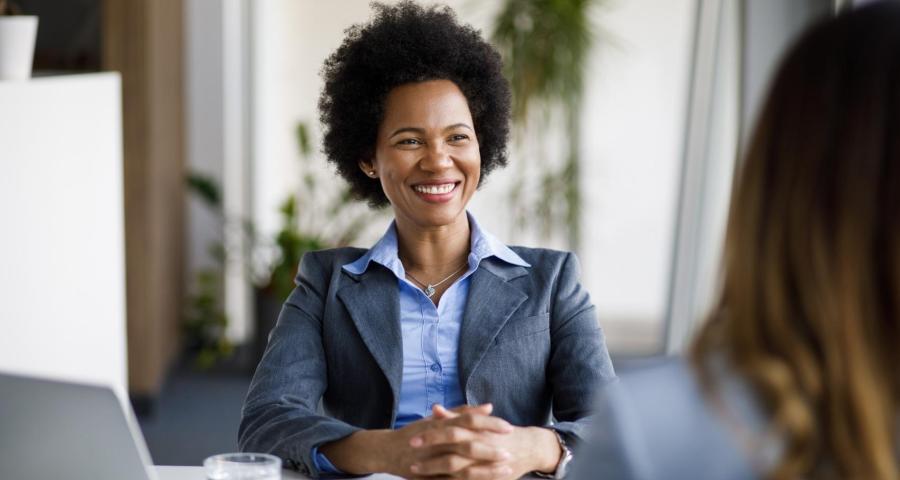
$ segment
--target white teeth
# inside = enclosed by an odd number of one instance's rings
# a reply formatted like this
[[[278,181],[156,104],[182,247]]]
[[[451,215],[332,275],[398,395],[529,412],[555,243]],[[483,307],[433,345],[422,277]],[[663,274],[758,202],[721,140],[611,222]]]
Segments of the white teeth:
[[[455,188],[456,184],[452,183],[447,184],[439,185],[417,185],[413,187],[417,192],[429,194],[443,194],[448,193]]]

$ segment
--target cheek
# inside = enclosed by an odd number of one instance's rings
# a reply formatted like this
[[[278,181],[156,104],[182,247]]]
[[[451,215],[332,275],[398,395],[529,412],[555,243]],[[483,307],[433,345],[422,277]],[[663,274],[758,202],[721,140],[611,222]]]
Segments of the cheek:
[[[479,182],[481,173],[481,162],[480,153],[476,147],[475,151],[473,155],[473,159],[469,166],[469,176],[473,179],[476,186]]]
[[[380,179],[381,186],[383,191],[390,201],[393,203],[397,194],[403,189],[403,185],[396,172],[391,170],[387,170],[382,172]]]

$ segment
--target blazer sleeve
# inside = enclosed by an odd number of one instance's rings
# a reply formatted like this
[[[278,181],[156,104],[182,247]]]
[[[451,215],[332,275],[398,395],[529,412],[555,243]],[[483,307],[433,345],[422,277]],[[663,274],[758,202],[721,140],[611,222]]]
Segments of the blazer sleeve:
[[[327,386],[327,371],[322,339],[322,319],[329,276],[318,263],[315,255],[306,254],[301,261],[297,284],[282,308],[276,326],[271,332],[265,353],[254,375],[243,407],[238,436],[239,449],[243,451],[268,453],[281,457],[286,465],[312,477],[321,476],[311,455],[314,447],[348,436],[361,429],[320,413],[319,405]]]
[[[582,440],[592,422],[593,396],[603,386],[616,378],[613,367],[596,314],[596,310],[587,292],[580,283],[580,267],[576,256],[569,252],[564,259],[558,277],[551,309],[551,351],[548,369],[548,377],[553,393],[553,415],[556,422],[551,427],[570,441],[576,444]]]

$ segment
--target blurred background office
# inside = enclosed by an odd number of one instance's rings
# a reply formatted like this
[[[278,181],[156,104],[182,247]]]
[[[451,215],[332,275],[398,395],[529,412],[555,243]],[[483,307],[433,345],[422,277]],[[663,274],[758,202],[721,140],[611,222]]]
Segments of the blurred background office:
[[[212,453],[235,450],[237,425],[249,378],[304,251],[342,245],[368,246],[383,233],[389,219],[349,200],[319,150],[320,131],[316,111],[322,62],[338,45],[347,26],[367,20],[370,10],[367,0],[19,0],[22,11],[39,17],[33,80],[0,82],[0,353],[0,370],[111,384],[135,405],[156,464],[195,465]],[[505,54],[516,104],[510,169],[494,173],[470,208],[507,243],[576,250],[582,262],[584,283],[592,295],[617,368],[682,351],[713,295],[732,175],[739,153],[772,70],[783,50],[806,25],[854,2],[829,0],[446,0],[462,20],[480,29]]]

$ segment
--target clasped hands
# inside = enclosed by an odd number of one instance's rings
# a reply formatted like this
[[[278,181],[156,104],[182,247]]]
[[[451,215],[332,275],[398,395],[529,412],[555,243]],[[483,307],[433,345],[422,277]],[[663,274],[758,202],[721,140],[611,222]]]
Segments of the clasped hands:
[[[376,472],[383,472],[411,479],[516,479],[532,471],[553,472],[562,452],[555,434],[549,429],[537,427],[516,427],[500,418],[491,416],[492,404],[475,406],[463,406],[448,410],[439,405],[433,407],[432,416],[409,424],[399,430],[378,430],[360,431],[341,441],[323,448],[324,453],[345,472],[362,474]]]

